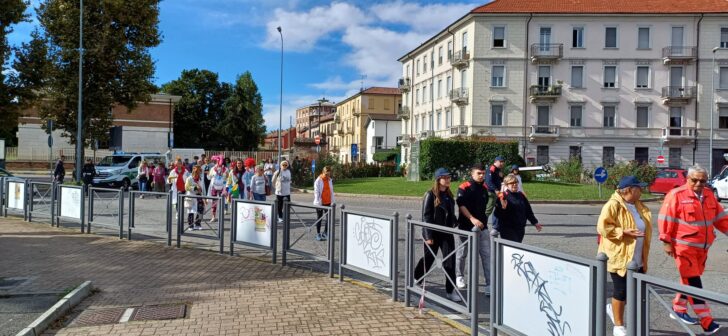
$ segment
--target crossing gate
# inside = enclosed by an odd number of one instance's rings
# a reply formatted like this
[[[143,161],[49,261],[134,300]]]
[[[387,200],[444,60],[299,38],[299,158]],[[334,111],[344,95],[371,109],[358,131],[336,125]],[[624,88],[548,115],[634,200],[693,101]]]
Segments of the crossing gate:
[[[89,195],[88,228],[88,233],[92,233],[92,227],[96,227],[115,230],[118,230],[119,239],[123,239],[124,235],[123,219],[124,213],[124,192],[123,188],[117,189],[93,187],[88,186]]]
[[[129,205],[127,232],[127,239],[132,241],[134,230],[140,235],[165,239],[167,246],[172,246],[172,220],[174,214],[172,201],[173,199],[172,192],[151,192],[130,190],[128,203]],[[160,220],[161,223],[155,223],[154,220]]]
[[[277,237],[278,226],[276,202],[266,202],[249,200],[235,199],[231,203],[232,209],[232,213],[230,243],[229,252],[232,257],[234,250],[236,244],[271,251],[271,261],[274,265],[277,261]]]
[[[177,198],[177,247],[181,247],[181,240],[183,236],[188,237],[193,237],[201,239],[219,241],[219,254],[224,253],[224,222],[224,199],[222,196],[216,197],[208,196],[190,195],[178,193]],[[193,224],[199,220],[202,230],[185,230],[184,224],[191,216]],[[215,222],[210,222],[206,221],[206,215],[212,213],[212,203],[217,201],[217,218]],[[201,201],[205,203],[202,213],[197,212],[197,201]],[[193,206],[195,211],[191,210]]]
[[[329,277],[333,278],[334,268],[335,214],[336,205],[324,206],[284,201],[283,222],[284,226],[283,233],[282,256],[282,265],[287,265],[289,253],[317,261],[327,262]],[[329,236],[323,240],[316,240],[316,233],[312,230],[319,225],[324,227]],[[325,219],[327,224],[322,224]]]

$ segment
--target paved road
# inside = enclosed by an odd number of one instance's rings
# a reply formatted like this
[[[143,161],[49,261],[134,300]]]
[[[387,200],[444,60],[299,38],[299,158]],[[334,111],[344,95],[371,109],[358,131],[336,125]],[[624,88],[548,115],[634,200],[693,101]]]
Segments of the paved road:
[[[529,227],[524,241],[529,244],[592,259],[596,253],[595,224],[601,205],[534,205],[537,218],[545,225],[544,232],[538,233]],[[421,206],[418,199],[401,198],[346,197],[337,197],[338,204],[345,204],[348,209],[382,215],[391,215],[395,212],[400,213],[399,251],[405,251],[404,240],[406,229],[404,218],[407,214],[413,214],[414,219],[419,219]],[[164,242],[164,199],[149,198],[137,201],[135,216],[137,223],[135,238],[153,239]],[[720,236],[711,249],[703,282],[707,289],[728,294],[728,239],[724,236]],[[653,249],[649,265],[649,274],[674,281],[678,280],[673,261],[660,251],[656,234],[652,244],[658,248]],[[292,242],[302,236],[296,243],[295,247],[315,254],[326,255],[325,243],[313,240],[313,230],[295,222],[291,234]],[[114,235],[118,234],[117,217],[108,214],[114,211],[117,201],[102,199],[109,196],[100,195],[101,199],[96,203],[106,205],[96,207],[98,212],[108,212],[96,215],[100,222],[110,223],[107,228],[94,227],[94,231]],[[672,330],[678,330],[676,324],[665,317],[655,300],[652,311],[653,334],[670,335]],[[309,226],[314,223],[316,216],[314,212],[299,208],[292,218]],[[197,247],[217,249],[219,244],[215,241],[184,237],[183,241]],[[270,258],[270,253],[238,246],[236,250],[239,254],[260,258]],[[219,230],[216,224],[205,224],[202,232],[194,232],[213,238]],[[322,271],[326,270],[325,264],[301,261],[295,265]],[[309,204],[312,198],[311,194],[295,194],[292,201]],[[716,308],[716,316],[719,322],[727,322],[728,312],[724,307]],[[656,220],[659,203],[648,203]],[[432,283],[442,283],[443,279],[441,274],[433,274]],[[375,283],[384,289],[384,285],[371,278],[361,278]],[[400,253],[400,265],[404,265],[404,253]],[[662,298],[669,300],[671,295],[665,292]],[[422,250],[416,247],[417,259],[421,254]],[[279,244],[282,239],[282,233],[279,229]],[[338,241],[335,254],[338,260]],[[485,309],[487,300],[481,300]],[[229,238],[229,230],[226,234]]]

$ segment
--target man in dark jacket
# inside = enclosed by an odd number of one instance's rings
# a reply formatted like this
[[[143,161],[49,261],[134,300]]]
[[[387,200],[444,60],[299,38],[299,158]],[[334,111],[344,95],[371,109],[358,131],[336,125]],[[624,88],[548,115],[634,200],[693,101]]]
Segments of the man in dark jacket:
[[[61,156],[56,163],[54,167],[53,174],[53,180],[58,183],[61,184],[63,183],[65,175],[65,169],[63,159],[64,161],[64,156]]]
[[[501,156],[497,156],[494,161],[494,163],[490,166],[486,175],[485,180],[491,200],[496,200],[499,193],[500,193],[504,176],[503,171],[502,171],[505,159]],[[487,217],[490,217],[494,210],[495,202],[493,201],[488,204],[486,211]]]
[[[490,205],[487,188],[484,183],[485,170],[482,164],[475,164],[471,169],[471,176],[469,180],[461,184],[458,189],[457,200],[459,211],[458,228],[462,230],[475,231],[479,231],[480,239],[479,253],[484,270],[484,275],[486,283],[485,293],[489,296],[490,292],[489,284],[490,278],[490,239],[487,228],[487,209]],[[468,252],[466,248],[456,250],[456,284],[458,288],[462,289],[466,287],[464,276],[465,260]],[[467,237],[460,236],[460,243],[467,241]]]
[[[81,175],[82,177],[83,182],[86,188],[93,183],[93,178],[97,175],[93,161],[91,159],[87,159],[87,160],[82,169]]]

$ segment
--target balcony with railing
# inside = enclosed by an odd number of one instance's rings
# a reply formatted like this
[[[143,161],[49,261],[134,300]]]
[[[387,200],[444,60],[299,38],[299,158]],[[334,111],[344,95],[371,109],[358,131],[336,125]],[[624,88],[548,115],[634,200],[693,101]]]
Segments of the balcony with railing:
[[[449,128],[449,135],[452,136],[463,136],[467,135],[468,131],[468,126],[465,126],[462,125],[458,126],[453,126]]]
[[[454,103],[460,105],[464,105],[468,104],[469,96],[468,88],[458,88],[450,91],[449,94],[450,100]]]
[[[530,53],[531,61],[532,63],[547,62],[551,62],[559,60],[563,57],[563,44],[559,43],[551,43],[547,44],[541,43],[531,44]]]
[[[689,142],[694,140],[697,134],[697,129],[693,127],[667,127],[662,129],[662,133],[661,138],[665,141],[674,142],[678,142],[680,141],[685,142]]]
[[[429,138],[434,136],[434,131],[430,130],[426,131],[423,131],[419,133],[419,137],[420,139],[424,139]]]
[[[661,96],[664,104],[688,104],[691,100],[696,98],[697,94],[697,87],[693,86],[667,86],[662,88]]]
[[[540,85],[532,85],[529,89],[529,98],[532,103],[537,102],[555,102],[562,94],[562,89],[561,85],[542,86]]]
[[[397,117],[401,119],[408,120],[410,117],[410,110],[408,106],[401,106],[397,113]]]
[[[678,64],[684,64],[697,59],[697,47],[691,46],[670,46],[662,48],[663,62],[665,65]]]
[[[400,78],[398,82],[398,88],[403,92],[409,92],[411,89],[411,81],[409,77],[403,77],[405,78]]]
[[[531,142],[539,140],[546,140],[553,141],[557,139],[560,135],[560,127],[557,125],[531,125],[531,131],[529,137]]]
[[[459,68],[463,67],[467,67],[469,64],[470,57],[470,53],[466,50],[462,50],[455,52],[449,60],[452,67],[453,66]]]

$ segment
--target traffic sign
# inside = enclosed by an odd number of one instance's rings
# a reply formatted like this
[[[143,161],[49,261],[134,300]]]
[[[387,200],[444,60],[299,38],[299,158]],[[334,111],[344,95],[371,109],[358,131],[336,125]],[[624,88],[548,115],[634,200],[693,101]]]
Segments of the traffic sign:
[[[658,155],[656,159],[657,163],[662,164],[665,162],[665,157],[662,155]]]
[[[595,170],[594,174],[594,178],[597,183],[602,184],[607,181],[608,175],[607,170],[603,167],[597,167]]]
[[[51,148],[53,147],[53,139],[52,135],[49,135],[47,140],[48,142],[48,147]]]
[[[315,176],[316,165],[316,161],[317,160],[313,159],[311,165],[311,167],[312,175]]]
[[[315,138],[315,143],[316,145],[320,145],[321,138],[320,135],[316,135]]]

